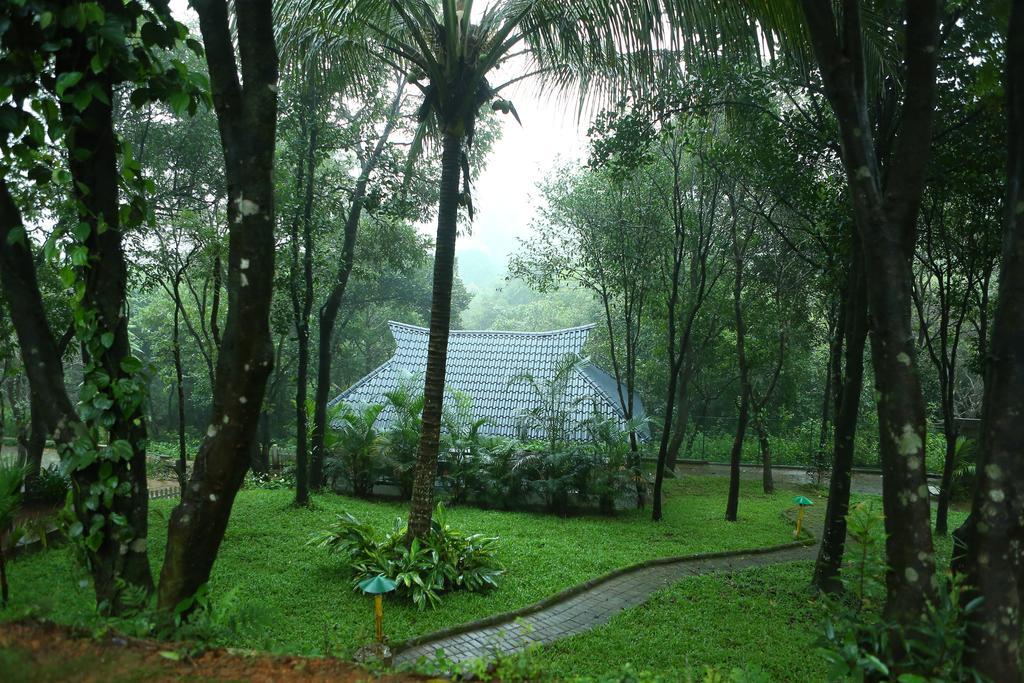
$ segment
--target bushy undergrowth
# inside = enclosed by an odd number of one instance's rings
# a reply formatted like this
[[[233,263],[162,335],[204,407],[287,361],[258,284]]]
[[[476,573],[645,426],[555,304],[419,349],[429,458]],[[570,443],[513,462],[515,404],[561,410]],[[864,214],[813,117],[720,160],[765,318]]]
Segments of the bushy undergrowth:
[[[842,576],[845,591],[839,597],[826,600],[829,616],[819,650],[829,664],[829,681],[898,681],[902,683],[922,683],[946,681],[982,681],[978,674],[963,664],[967,625],[965,617],[977,607],[977,599],[962,607],[960,580],[954,577],[946,577],[938,582],[936,602],[928,607],[921,622],[912,626],[901,625],[882,618],[882,609],[885,600],[884,517],[872,504],[861,503],[853,507],[848,517],[846,560]]]
[[[295,486],[295,475],[294,466],[290,466],[278,472],[272,472],[260,473],[251,471],[247,472],[244,481],[244,488],[258,489],[263,490],[294,490]]]
[[[365,579],[383,575],[396,582],[399,595],[406,597],[421,609],[439,604],[443,593],[459,590],[482,592],[496,587],[504,570],[496,555],[498,539],[480,534],[466,534],[452,527],[443,505],[439,504],[434,512],[430,533],[422,540],[414,538],[410,544],[406,543],[407,526],[401,518],[396,519],[390,531],[379,538],[374,526],[362,522],[348,512],[338,516],[336,522],[310,539],[310,544],[328,549],[342,556],[350,569],[354,589]]]
[[[597,509],[606,514],[614,512],[616,499],[630,493],[642,492],[646,487],[637,455],[630,452],[628,433],[619,428],[618,421],[594,411],[594,416],[581,425],[590,438],[584,443],[555,439],[527,441],[487,436],[481,432],[487,421],[473,417],[471,398],[457,391],[445,407],[438,481],[448,502],[511,510],[540,508],[563,516],[573,511]],[[412,475],[418,441],[423,398],[404,386],[387,394],[393,420],[388,431],[379,431],[376,422],[384,409],[380,404],[354,408],[339,405],[331,420],[335,428],[329,441],[330,454],[324,466],[329,482],[360,497],[369,497],[377,483],[394,485],[405,500],[412,495]]]
[[[768,433],[774,465],[814,467],[818,446],[818,423],[808,423]],[[705,430],[700,430],[688,437],[687,448],[681,457],[714,462],[728,461],[733,439],[732,431],[719,425],[711,425]],[[877,429],[862,425],[858,430],[855,442],[854,467],[880,468],[880,461]],[[942,472],[945,450],[945,438],[941,432],[929,431],[926,442],[926,465],[929,473],[938,474]],[[761,464],[761,456],[756,435],[749,433],[743,445],[741,460],[747,464]],[[831,454],[832,442],[830,436],[826,446],[827,453]]]
[[[41,469],[38,476],[26,479],[23,501],[26,505],[37,504],[59,504],[64,502],[70,487],[70,478],[63,473],[57,465],[51,465]]]

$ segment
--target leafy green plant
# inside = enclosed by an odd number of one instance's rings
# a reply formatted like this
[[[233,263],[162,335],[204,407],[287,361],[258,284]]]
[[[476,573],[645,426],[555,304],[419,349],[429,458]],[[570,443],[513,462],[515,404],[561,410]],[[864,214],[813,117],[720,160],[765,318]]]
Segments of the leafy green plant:
[[[444,467],[441,479],[447,488],[452,501],[460,503],[465,502],[473,489],[478,487],[479,483],[481,463],[486,455],[485,439],[480,430],[489,422],[486,418],[474,418],[471,396],[465,392],[454,391],[450,400],[446,403],[442,417],[444,430],[443,435],[443,444],[446,455],[443,462]]]
[[[346,407],[341,413],[340,420],[341,424],[337,440],[325,465],[325,471],[334,485],[339,477],[345,479],[356,496],[366,497],[371,494],[375,477],[379,462],[382,440],[374,425],[384,407],[378,404],[372,404],[359,409]]]
[[[413,477],[420,435],[424,402],[424,394],[414,376],[401,381],[396,389],[385,393],[385,397],[395,414],[391,429],[384,437],[385,468],[398,485],[403,499],[410,499],[412,494]]]
[[[6,607],[9,599],[9,590],[6,572],[6,558],[4,550],[4,545],[14,526],[14,522],[21,505],[21,490],[24,479],[24,470],[19,466],[8,463],[0,462],[0,606]]]
[[[600,511],[605,514],[614,514],[616,497],[629,491],[632,486],[636,491],[638,481],[644,476],[638,458],[633,457],[630,446],[629,435],[631,431],[637,431],[640,427],[640,421],[635,419],[628,424],[624,430],[620,428],[617,420],[600,412],[595,405],[591,418],[585,422],[594,458],[597,462],[593,472],[594,480],[591,487],[598,498]]]
[[[957,441],[955,452],[954,466],[952,478],[951,492],[953,500],[969,500],[974,490],[976,474],[977,442],[973,439],[968,439],[960,436]]]
[[[406,525],[401,518],[396,519],[392,529],[380,539],[372,526],[362,522],[349,513],[339,515],[336,522],[327,529],[314,535],[308,543],[342,554],[351,570],[353,590],[364,579],[381,575],[387,576],[398,584],[398,593],[410,599],[420,609],[439,604],[443,593],[456,590],[479,592],[495,588],[504,570],[496,555],[498,539],[477,534],[466,534],[450,526],[444,506],[439,503],[433,516],[430,533],[423,539],[414,539],[410,545],[405,544]]]
[[[36,477],[26,478],[24,497],[25,504],[59,504],[64,502],[70,489],[70,480],[60,469],[57,465],[51,465],[42,469]]]
[[[478,472],[478,490],[481,500],[486,507],[494,503],[505,509],[515,509],[523,506],[527,495],[529,478],[528,465],[524,465],[523,453],[527,450],[521,442],[511,439],[506,439],[495,442],[488,452],[488,457],[481,462]]]
[[[848,539],[847,560],[842,575],[845,591],[839,598],[826,598],[829,615],[819,650],[830,666],[829,681],[870,681],[893,680],[902,683],[921,683],[947,681],[983,681],[977,673],[963,664],[968,615],[979,606],[980,598],[961,605],[961,577],[950,575],[947,581],[939,581],[936,602],[929,604],[921,622],[910,626],[888,621],[882,617],[881,609],[885,599],[884,517],[873,505],[862,503],[855,506],[848,516]]]
[[[587,360],[571,352],[561,359],[550,378],[542,378],[529,373],[520,374],[509,380],[509,386],[519,383],[527,385],[535,395],[536,407],[523,411],[519,416],[521,437],[525,438],[532,432],[540,432],[547,441],[547,450],[552,453],[559,451],[577,426],[573,421],[573,414],[577,406],[588,397],[569,398],[568,387],[573,376]]]

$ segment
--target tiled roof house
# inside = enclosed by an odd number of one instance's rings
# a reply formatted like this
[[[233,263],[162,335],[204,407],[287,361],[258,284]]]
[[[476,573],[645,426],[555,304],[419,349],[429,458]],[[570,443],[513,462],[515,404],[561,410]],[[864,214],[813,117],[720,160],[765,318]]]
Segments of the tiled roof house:
[[[511,379],[528,373],[539,380],[550,379],[567,354],[581,354],[589,333],[595,325],[546,332],[476,331],[451,331],[449,340],[445,388],[463,392],[471,396],[474,417],[488,419],[481,433],[511,437],[519,436],[520,415],[538,406],[538,399],[527,383]],[[387,404],[385,393],[396,389],[404,382],[421,381],[426,368],[428,329],[395,322],[388,322],[397,347],[393,356],[332,401],[331,405],[344,402],[350,405]],[[604,414],[618,419],[622,427],[626,425],[615,378],[588,361],[575,369],[566,389],[566,405],[575,405],[572,425],[578,425],[592,415],[595,407]],[[387,429],[395,416],[389,405],[378,418],[377,428]],[[635,397],[634,416],[644,417],[642,401]],[[572,437],[579,440],[587,439],[584,427],[578,427]],[[545,434],[535,429],[528,436],[542,439]],[[645,426],[641,439],[649,433]]]

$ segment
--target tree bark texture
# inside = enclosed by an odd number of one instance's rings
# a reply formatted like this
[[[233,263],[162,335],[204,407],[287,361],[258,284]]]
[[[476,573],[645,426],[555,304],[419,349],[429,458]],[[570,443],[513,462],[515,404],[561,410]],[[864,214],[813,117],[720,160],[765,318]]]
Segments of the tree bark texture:
[[[745,350],[745,327],[742,306],[743,278],[746,246],[750,236],[749,230],[741,244],[735,202],[731,200],[732,208],[732,228],[734,269],[733,308],[735,323],[737,363],[740,376],[740,387],[739,408],[735,433],[730,456],[730,479],[725,520],[737,521],[738,511],[742,449],[749,418],[751,395],[749,371]]]
[[[970,615],[967,660],[982,674],[995,681],[1021,681],[1021,611],[1024,594],[1024,560],[1021,550],[1024,539],[1024,436],[1020,421],[1024,411],[1024,0],[1013,1],[1007,46],[1007,102],[1009,117],[1009,158],[1007,200],[1007,221],[996,310],[991,333],[982,420],[981,450],[969,529],[968,581],[983,599],[979,608]]]
[[[446,131],[443,141],[439,206],[433,277],[433,286],[424,391],[424,406],[420,440],[414,475],[408,532],[410,538],[421,538],[429,531],[432,517],[444,394],[447,353],[451,316],[451,295],[453,282],[459,198],[460,160],[464,140],[460,134]]]
[[[906,1],[903,49],[903,99],[895,139],[882,167],[871,133],[860,4],[855,0],[844,4],[838,22],[831,3],[802,0],[815,57],[821,69],[825,92],[839,123],[843,161],[856,224],[864,250],[869,308],[872,324],[871,345],[875,376],[883,482],[883,505],[886,519],[887,589],[886,617],[901,623],[915,623],[935,594],[929,499],[925,469],[925,412],[911,322],[912,290],[911,261],[916,240],[916,228],[929,152],[936,86],[936,64],[939,45],[938,0],[910,0]]]
[[[102,99],[94,97],[82,112],[69,102],[61,101],[60,112],[67,129],[65,137],[79,221],[91,226],[84,243],[90,257],[84,270],[85,288],[82,306],[96,317],[92,335],[112,334],[112,341],[97,358],[86,359],[101,367],[112,385],[133,379],[121,366],[121,361],[131,355],[126,299],[127,267],[123,247],[120,214],[118,153],[119,143],[115,133],[112,104],[114,90],[110,75],[102,74],[87,75],[106,97]],[[148,508],[145,443],[146,424],[140,408],[128,412],[117,399],[109,409],[114,421],[108,428],[108,439],[128,441],[133,451],[129,460],[100,460],[71,472],[75,515],[88,530],[97,511],[86,506],[91,487],[100,479],[103,466],[110,465],[118,481],[131,482],[127,495],[115,495],[108,513],[125,516],[132,540],[126,542],[116,525],[108,519],[100,548],[86,551],[100,608],[117,614],[124,606],[121,599],[126,584],[151,592],[153,585],[147,550]],[[61,72],[79,71],[87,74],[93,52],[80,33],[72,39],[72,47],[58,56],[56,67]],[[39,395],[36,405],[52,399]],[[89,155],[77,154],[77,150],[89,150]]]
[[[863,383],[863,359],[868,329],[866,288],[862,252],[855,235],[853,246],[839,319],[844,323],[843,329],[837,329],[836,334],[842,337],[841,347],[845,349],[845,372],[834,380],[839,391],[835,417],[832,467],[824,527],[814,571],[813,584],[821,591],[838,594],[842,589],[840,574],[844,554],[856,431]]]
[[[199,16],[225,161],[228,196],[229,247],[227,276],[228,308],[218,356],[211,421],[195,461],[186,492],[170,517],[166,550],[158,593],[158,608],[172,610],[207,581],[227,525],[232,505],[249,464],[262,402],[274,357],[269,322],[275,256],[273,168],[276,130],[278,65],[270,0],[238,0],[234,3],[238,61],[233,42],[227,0],[192,0],[192,6]]]
[[[354,187],[346,219],[341,257],[333,286],[319,311],[317,380],[314,397],[314,408],[311,449],[310,483],[316,489],[324,486],[325,434],[327,427],[327,406],[331,384],[331,372],[334,328],[352,271],[359,226],[370,176],[379,164],[388,141],[398,121],[404,89],[404,80],[399,84],[384,128],[370,154],[363,163]]]

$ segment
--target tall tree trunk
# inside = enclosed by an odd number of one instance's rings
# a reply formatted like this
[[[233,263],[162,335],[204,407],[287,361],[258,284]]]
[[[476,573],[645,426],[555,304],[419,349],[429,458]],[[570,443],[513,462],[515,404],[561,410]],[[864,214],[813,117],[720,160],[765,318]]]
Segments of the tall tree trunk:
[[[697,368],[690,358],[686,358],[676,390],[675,407],[675,420],[672,426],[672,432],[668,447],[668,454],[666,466],[670,472],[674,471],[682,445],[686,437],[689,423],[689,386]]]
[[[733,293],[733,308],[736,330],[736,345],[737,361],[740,377],[740,398],[737,422],[730,458],[730,480],[725,520],[730,521],[737,521],[738,509],[742,450],[749,417],[751,394],[749,371],[745,351],[745,327],[742,309],[742,299],[745,243],[741,247],[738,236],[737,218],[734,203],[732,224],[734,260],[735,271]]]
[[[838,395],[841,389],[843,343],[845,332],[845,312],[848,293],[844,291],[840,296],[840,301],[832,306],[829,316],[830,337],[829,342],[829,353],[823,390],[819,439],[814,465],[817,479],[816,483],[820,484],[828,462],[827,445],[834,421],[833,409],[838,410]]]
[[[347,288],[354,262],[354,256],[360,222],[370,176],[379,164],[388,141],[399,119],[405,82],[403,78],[398,85],[385,126],[372,151],[363,163],[353,191],[346,220],[341,258],[332,288],[319,311],[317,380],[314,398],[314,408],[311,450],[310,482],[313,487],[319,489],[324,485],[325,433],[327,426],[327,406],[331,384],[332,345],[335,324]]]
[[[184,495],[187,478],[187,456],[185,406],[185,396],[183,378],[183,366],[181,354],[180,335],[180,270],[175,276],[173,291],[176,300],[173,318],[172,341],[173,360],[175,371],[175,378],[177,397],[177,425],[178,447],[178,462],[176,468],[181,494]]]
[[[31,250],[22,222],[4,179],[0,178],[0,281],[11,312],[32,394],[34,411],[45,428],[36,431],[52,433],[65,462],[71,465],[75,516],[92,543],[84,546],[100,610],[118,614],[123,607],[124,590],[131,585],[147,592],[153,588],[147,553],[147,495],[144,447],[146,430],[139,404],[131,402],[132,375],[122,367],[122,361],[131,355],[125,301],[127,272],[121,240],[116,139],[110,102],[114,89],[108,75],[88,73],[79,85],[104,94],[103,99],[95,96],[82,112],[62,101],[61,112],[66,121],[66,139],[79,221],[90,229],[83,242],[88,259],[77,275],[86,281],[78,306],[80,339],[88,349],[87,377],[99,398],[110,402],[99,412],[111,421],[104,425],[111,445],[102,447],[96,441],[97,428],[81,423],[65,389],[60,349],[46,321]],[[58,57],[58,71],[86,71],[92,53],[81,34],[73,34],[72,45]],[[118,490],[108,497],[99,493],[112,477],[130,484],[129,491]],[[131,451],[128,457],[114,457],[114,443],[127,443]],[[85,448],[93,451],[88,465],[82,463]],[[101,373],[107,382],[101,386],[97,378]],[[126,392],[115,396],[113,386]]]
[[[774,493],[774,485],[772,469],[772,462],[770,442],[763,416],[758,414],[754,422],[757,435],[762,462],[762,479],[763,493],[770,494]]]
[[[983,599],[979,607],[969,615],[967,662],[992,681],[1020,681],[1024,676],[1021,666],[1021,611],[1024,600],[1024,559],[1021,552],[1024,534],[1024,434],[1019,421],[1024,413],[1024,0],[1013,1],[1007,41],[1007,92],[1009,157],[1007,199],[1007,221],[997,305],[991,334],[982,420],[981,449],[968,536],[970,546],[968,581]]]
[[[421,433],[415,469],[408,532],[410,538],[423,536],[429,531],[432,517],[445,383],[446,364],[451,314],[451,296],[453,281],[459,198],[460,162],[463,144],[462,135],[446,130],[443,140],[439,205],[433,277],[433,286],[424,391],[424,405]]]
[[[911,317],[912,256],[916,240],[916,228],[928,159],[936,89],[936,66],[940,43],[938,0],[907,0],[903,25],[903,99],[897,119],[901,122],[892,147],[880,160],[869,115],[863,29],[859,2],[844,3],[837,18],[832,4],[803,0],[802,6],[826,93],[839,124],[843,161],[855,219],[865,254],[868,302],[872,321],[871,345],[875,376],[883,482],[887,563],[885,616],[899,623],[915,623],[935,596],[934,577],[935,572],[925,467],[925,407],[921,389]]]
[[[88,550],[97,599],[102,609],[117,613],[123,608],[122,599],[126,584],[151,592],[153,585],[147,550],[148,502],[145,447],[147,432],[141,401],[133,406],[129,400],[132,383],[139,380],[121,366],[123,360],[132,356],[128,331],[127,290],[127,266],[123,248],[120,215],[118,148],[111,103],[115,91],[110,76],[97,74],[90,77],[106,97],[95,97],[81,113],[71,102],[61,102],[61,115],[67,122],[68,167],[73,178],[80,221],[91,226],[84,244],[90,255],[89,264],[80,271],[85,280],[85,293],[81,303],[82,320],[76,317],[78,337],[84,348],[85,382],[93,384],[114,403],[106,410],[113,422],[90,429],[95,435],[104,430],[109,443],[126,442],[132,447],[129,460],[105,457],[87,466],[72,469],[75,513],[86,529],[91,527],[96,512],[94,487],[104,475],[102,468],[110,466],[118,481],[130,484],[127,493],[114,494],[104,529],[104,539],[98,550]],[[57,70],[87,72],[92,53],[82,37],[75,37],[72,48],[57,58]],[[125,393],[120,396],[112,388],[117,387]],[[77,150],[88,150],[88,155],[80,155]],[[121,530],[118,520],[127,520]],[[100,384],[100,375],[108,384]]]
[[[259,423],[259,431],[260,435],[259,448],[254,461],[251,466],[253,471],[261,474],[265,474],[269,471],[270,461],[270,434],[269,415],[265,409],[261,413]]]
[[[839,394],[836,409],[832,470],[823,533],[814,571],[813,584],[820,590],[830,593],[836,593],[842,590],[840,574],[844,554],[856,432],[863,381],[863,359],[868,329],[866,288],[862,252],[855,234],[841,316],[845,326],[836,332],[844,341],[842,345],[845,349],[845,374],[836,381]]]
[[[40,408],[37,404],[40,399],[33,393],[30,398],[30,417],[28,438],[25,444],[25,453],[24,462],[25,472],[24,479],[28,486],[41,475],[42,461],[48,430]]]
[[[219,325],[219,313],[221,297],[222,281],[222,266],[221,243],[218,237],[215,235],[212,284],[212,298],[209,323],[214,347],[219,350],[221,343],[221,335]]]
[[[948,515],[950,504],[953,475],[956,464],[957,443],[959,436],[955,419],[951,413],[950,406],[950,414],[944,417],[945,450],[939,495],[936,512],[935,533],[944,537],[948,532]]]
[[[191,0],[199,17],[225,161],[228,196],[229,249],[228,256],[228,310],[218,357],[211,421],[180,504],[173,510],[169,523],[166,551],[158,592],[158,608],[169,611],[207,582],[229,519],[232,505],[250,461],[251,448],[273,359],[269,320],[275,258],[273,169],[276,127],[278,67],[271,0],[236,0],[234,4],[239,66],[226,0]]]
[[[307,404],[310,330],[309,323],[313,297],[312,264],[313,241],[312,236],[312,213],[314,194],[317,140],[317,123],[308,117],[316,117],[316,96],[311,85],[307,84],[306,111],[302,117],[302,139],[306,146],[298,160],[298,171],[296,175],[296,191],[303,194],[301,214],[298,210],[291,224],[291,275],[289,284],[297,342],[296,392],[295,397],[296,421],[296,505],[307,505],[309,500],[308,408]],[[300,260],[300,224],[302,228],[302,243],[303,253]]]

